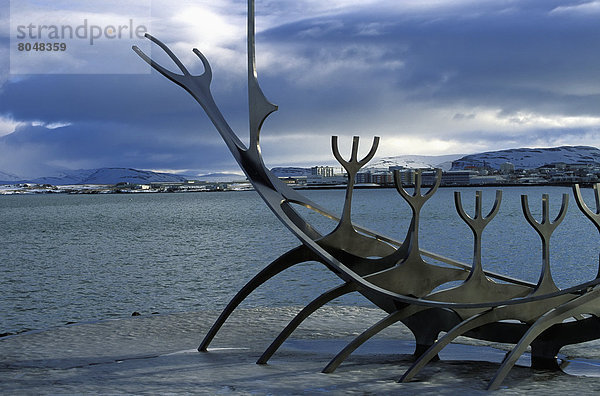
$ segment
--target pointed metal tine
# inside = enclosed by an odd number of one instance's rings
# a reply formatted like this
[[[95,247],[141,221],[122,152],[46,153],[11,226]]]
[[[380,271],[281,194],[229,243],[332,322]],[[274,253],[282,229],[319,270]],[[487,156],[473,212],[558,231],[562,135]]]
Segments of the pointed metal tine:
[[[352,146],[352,150],[350,160],[349,162],[357,162],[358,160],[357,158],[358,154],[359,140],[359,136],[354,136],[353,139]]]
[[[477,190],[475,196],[475,215],[474,219],[478,219],[482,218],[482,190]]]
[[[521,204],[524,215],[527,221],[530,225],[536,229],[537,229],[539,224],[533,217],[530,211],[528,201],[528,196],[526,195],[521,195]]]
[[[148,33],[147,34],[146,32],[145,37],[149,39],[160,47],[174,62],[184,74],[185,75],[190,75],[190,74],[183,64],[181,62],[169,48],[169,47],[159,40]]]
[[[466,213],[462,204],[461,194],[458,190],[454,192],[454,197],[455,207],[458,213],[460,218],[467,223],[473,219]]]
[[[549,207],[549,195],[547,194],[543,194],[542,197],[542,219],[541,224],[545,224],[550,222]]]
[[[561,223],[566,215],[569,199],[569,195],[565,193],[562,197],[562,201],[561,206],[559,213],[552,223],[556,226]]]
[[[568,194],[563,194],[561,207],[559,213],[553,222],[550,222],[549,207],[549,198],[548,194],[542,194],[542,218],[541,222],[536,221],[531,214],[529,208],[526,195],[522,195],[521,198],[523,211],[526,219],[535,230],[544,238],[549,238],[556,228],[562,221],[565,217],[568,206]]]
[[[580,201],[583,202],[581,191],[580,187],[578,183],[574,183],[572,187],[573,189],[573,193],[575,197],[576,201]]]
[[[595,212],[590,209],[583,199],[580,188],[578,184],[573,184],[573,191],[577,205],[587,218],[591,220],[600,232],[600,196],[599,183],[595,183],[593,187],[595,195],[596,204],[596,208]]]
[[[600,215],[600,187],[599,189],[600,183],[595,183],[593,186],[594,193],[595,197],[596,205],[596,214]]]
[[[574,184],[573,187],[573,194],[575,198],[576,203],[579,208],[586,216],[594,221],[593,218],[595,217],[595,213],[592,212],[589,207],[584,200],[582,196],[581,191],[579,184]],[[598,210],[598,205],[596,207]],[[596,188],[593,189],[597,190]]]
[[[338,136],[332,136],[332,148],[333,154],[336,159],[348,172],[355,173],[367,163],[374,155],[378,146],[379,141],[379,137],[375,137],[370,151],[362,160],[358,161],[359,137],[354,135],[353,139],[351,153],[349,161],[344,160],[341,155],[339,151]]]
[[[370,150],[368,154],[360,161],[359,162],[362,168],[362,166],[363,166],[371,160],[374,156],[377,150],[380,139],[377,135],[373,138],[373,142]]]
[[[331,142],[332,150],[333,154],[336,159],[343,167],[347,169],[348,162],[343,159],[339,151],[338,136],[332,136],[331,138]]]
[[[132,48],[136,54],[142,58],[148,64],[164,76],[172,81],[179,83],[179,78],[180,76],[166,69],[157,63],[149,57],[141,50],[136,46],[132,46]]]
[[[482,214],[482,191],[476,191],[475,212],[475,216],[473,217],[469,216],[465,211],[462,205],[461,194],[457,191],[454,192],[455,206],[460,217],[469,225],[482,224],[484,228],[495,216],[499,210],[502,194],[501,190],[497,190],[494,204],[487,216],[483,217]]]
[[[441,183],[442,175],[442,170],[438,168],[435,171],[435,179],[434,184],[428,191],[424,196],[427,200],[428,199],[436,192],[439,187]]]
[[[418,170],[415,171],[415,177],[413,197],[420,196],[421,194],[422,173],[422,172],[419,168]]]
[[[492,208],[486,217],[486,219],[492,220],[491,219],[498,213],[502,199],[502,191],[500,190],[496,190],[496,195],[494,203]]]
[[[406,200],[408,201],[410,198],[410,196],[406,190],[403,186],[399,170],[395,170],[394,173],[394,181],[396,189],[401,196]]]
[[[196,48],[193,48],[193,52],[199,57],[202,62],[204,69],[204,73],[201,75],[210,80],[212,79],[212,69],[207,59],[203,53]]]
[[[577,204],[580,209],[586,216],[592,220],[600,215],[598,201],[596,204],[596,212],[593,212],[586,203],[583,198],[581,192],[579,184],[573,184],[573,193]],[[595,193],[596,200],[599,200],[600,198],[597,184],[594,184],[593,188]]]
[[[132,48],[135,53],[139,56],[147,63],[152,66],[153,66],[152,64],[153,62],[150,57],[148,57],[140,48],[135,45],[133,45]]]

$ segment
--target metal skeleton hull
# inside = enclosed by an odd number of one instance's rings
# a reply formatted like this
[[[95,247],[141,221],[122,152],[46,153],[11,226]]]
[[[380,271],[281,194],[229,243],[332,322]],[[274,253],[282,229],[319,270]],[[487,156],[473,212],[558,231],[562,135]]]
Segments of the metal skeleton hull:
[[[248,85],[250,140],[247,148],[230,127],[213,99],[210,89],[212,70],[206,57],[197,49],[192,49],[204,66],[204,74],[193,76],[166,45],[150,35],[145,35],[166,52],[182,73],[173,73],[155,62],[135,46],[134,51],[162,75],[183,88],[196,99],[215,126],[235,159],[265,203],[277,217],[300,241],[301,245],[282,255],[251,279],[233,298],[202,341],[198,351],[205,351],[231,313],[252,291],[277,274],[297,264],[308,261],[319,261],[341,279],[342,285],[324,293],[304,308],[279,335],[256,363],[264,364],[302,321],[323,305],[346,293],[359,292],[387,313],[387,317],[369,328],[350,343],[327,365],[323,372],[333,372],[354,349],[389,325],[401,321],[413,332],[417,346],[415,353],[417,360],[400,380],[409,381],[450,342],[459,335],[492,341],[516,344],[489,384],[489,389],[497,388],[525,349],[531,345],[533,366],[556,366],[556,354],[562,346],[600,338],[600,277],[562,290],[556,287],[550,272],[549,242],[551,234],[564,218],[568,201],[566,195],[559,214],[553,222],[549,221],[548,196],[543,196],[543,220],[539,223],[531,216],[526,195],[522,200],[524,216],[542,240],[543,261],[539,282],[535,284],[484,271],[481,259],[481,242],[483,230],[499,210],[502,192],[497,193],[494,206],[487,216],[482,217],[481,192],[476,193],[475,216],[471,217],[463,211],[460,193],[455,194],[456,210],[474,234],[473,264],[469,266],[419,249],[419,231],[420,209],[436,191],[441,179],[441,171],[437,171],[435,185],[421,195],[421,174],[418,170],[412,195],[402,186],[398,172],[394,174],[397,191],[411,207],[413,217],[402,242],[357,226],[351,220],[351,203],[356,174],[375,154],[380,140],[376,136],[369,152],[361,161],[357,158],[359,138],[354,137],[350,159],[344,160],[339,152],[337,137],[332,138],[333,155],[347,171],[348,179],[344,208],[339,218],[284,184],[266,168],[262,159],[259,141],[261,128],[266,118],[278,108],[267,100],[258,83],[255,61],[254,0],[248,0]],[[323,236],[294,209],[294,205],[300,205],[340,222],[330,234]],[[578,206],[600,231],[600,193],[596,185],[596,212],[592,212],[583,201],[578,186],[574,186],[574,195]],[[463,281],[459,286],[439,292],[431,292],[449,281]],[[451,265],[446,267],[429,263],[423,257],[432,257]],[[518,319],[519,323],[505,323],[504,319]],[[569,317],[577,318],[574,322],[562,322]],[[441,331],[447,334],[438,340]]]

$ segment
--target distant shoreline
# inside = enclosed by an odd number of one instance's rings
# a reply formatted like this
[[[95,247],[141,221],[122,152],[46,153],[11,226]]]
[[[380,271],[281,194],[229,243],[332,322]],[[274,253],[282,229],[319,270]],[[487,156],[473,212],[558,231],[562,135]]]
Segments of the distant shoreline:
[[[71,194],[83,195],[114,194],[144,194],[167,193],[191,193],[253,191],[255,190],[249,187],[243,188],[218,188],[196,189],[162,190],[121,189],[111,185],[89,185],[69,186],[66,189],[62,186],[35,186],[22,187],[10,185],[2,185],[0,188],[0,196],[51,194]],[[493,187],[497,188],[508,187],[540,187],[544,186],[555,187],[571,187],[577,183],[564,182],[559,182],[549,183],[498,183],[476,184],[463,184],[441,185],[440,188],[474,188]],[[345,190],[347,185],[312,185],[308,186],[298,186],[290,187],[296,190]],[[358,190],[395,189],[394,185],[359,185],[353,187]],[[590,188],[596,183],[578,183],[583,188]],[[410,185],[406,185],[407,189],[415,187]]]
[[[440,188],[463,188],[472,187],[476,188],[489,187],[536,187],[540,186],[563,187],[571,187],[575,184],[579,184],[583,188],[590,188],[596,183],[489,183],[487,184],[463,184],[441,185]],[[337,186],[311,186],[295,187],[294,190],[315,190],[338,189],[346,189],[346,186],[343,185]],[[364,185],[355,185],[354,189],[392,189],[396,186],[388,185],[378,186]],[[413,185],[406,185],[407,188],[413,188]]]

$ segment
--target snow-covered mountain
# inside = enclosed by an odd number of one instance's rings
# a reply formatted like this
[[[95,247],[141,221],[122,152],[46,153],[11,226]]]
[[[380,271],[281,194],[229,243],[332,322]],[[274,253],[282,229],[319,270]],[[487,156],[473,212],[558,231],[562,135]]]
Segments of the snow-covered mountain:
[[[427,156],[421,155],[402,155],[398,156],[377,158],[371,161],[366,167],[366,169],[373,168],[387,168],[391,166],[401,166],[405,168],[419,169],[422,168],[440,168],[445,171],[449,170],[453,161],[461,158],[464,154],[456,154],[452,155]]]
[[[420,168],[440,168],[445,171],[449,170],[453,161],[463,156],[463,154],[457,154],[453,155],[428,156],[422,155],[404,155],[389,157],[376,158],[370,161],[363,169],[364,170],[379,168],[387,168],[391,166],[401,166],[405,168],[419,169]],[[288,177],[311,176],[311,168],[291,167],[275,167],[270,170],[278,177]],[[333,166],[338,170],[341,170],[341,165],[337,164]]]
[[[512,163],[517,169],[532,169],[548,164],[562,162],[569,164],[584,163],[600,163],[600,150],[594,147],[584,146],[563,146],[554,148],[524,148],[503,150],[467,155],[447,155],[435,156],[405,155],[376,158],[367,165],[365,169],[386,168],[393,166],[401,166],[407,168],[440,168],[444,170],[461,170],[467,167],[478,167],[487,166],[498,170],[501,164],[508,162]],[[142,184],[154,182],[183,182],[189,179],[212,181],[234,181],[246,179],[244,175],[232,174],[212,174],[194,177],[124,168],[101,168],[83,170],[65,171],[58,175],[27,180],[5,172],[0,172],[0,184],[30,183],[60,185],[93,184],[102,184],[111,185],[123,182]],[[312,173],[310,168],[294,167],[277,167],[270,170],[278,177],[287,177],[308,176]]]
[[[561,162],[569,164],[586,163],[596,163],[600,164],[600,149],[588,146],[564,146],[552,148],[527,148],[511,149],[467,155],[452,162],[452,170],[462,170],[468,167],[481,167],[486,166],[495,169],[500,169],[500,165],[507,162],[512,163],[516,169],[533,169],[545,165],[553,163]]]
[[[9,183],[12,182],[16,182],[20,180],[21,180],[21,178],[15,175],[8,173],[0,171],[0,183],[5,182]]]
[[[209,174],[195,176],[194,179],[197,180],[211,182],[224,182],[245,181],[247,177],[243,174],[231,173],[213,173]]]
[[[181,176],[172,174],[162,173],[125,168],[101,168],[99,169],[91,169],[83,170],[65,171],[56,176],[44,177],[28,180],[6,180],[2,182],[13,182],[62,185],[93,184],[103,184],[110,185],[125,182],[139,184],[154,182],[183,182],[188,178]],[[0,179],[4,179],[1,174]]]

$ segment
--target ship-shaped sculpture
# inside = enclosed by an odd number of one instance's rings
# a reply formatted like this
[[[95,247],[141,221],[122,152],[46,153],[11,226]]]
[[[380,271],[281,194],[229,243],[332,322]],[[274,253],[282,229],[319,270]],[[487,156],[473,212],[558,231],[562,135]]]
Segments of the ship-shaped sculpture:
[[[149,34],[145,36],[157,45],[175,62],[181,73],[170,72],[134,46],[134,51],[162,75],[183,88],[198,101],[220,134],[237,162],[271,211],[300,240],[300,245],[282,255],[263,269],[235,295],[208,332],[198,349],[204,352],[232,312],[252,291],[275,275],[297,264],[309,261],[320,262],[339,277],[340,285],[325,292],[301,310],[269,346],[257,363],[265,364],[302,321],[325,304],[347,293],[359,292],[388,315],[374,324],[353,340],[324,368],[323,372],[332,373],[358,346],[391,324],[402,322],[411,330],[416,340],[415,363],[400,377],[399,382],[409,381],[448,344],[458,336],[514,344],[488,385],[488,389],[496,389],[525,350],[531,346],[532,367],[558,367],[556,357],[561,347],[600,338],[600,274],[594,279],[562,290],[555,285],[550,268],[550,236],[565,217],[569,196],[563,194],[561,210],[551,222],[548,195],[542,195],[542,219],[539,223],[530,213],[527,196],[522,196],[522,210],[527,221],[540,236],[542,248],[542,267],[538,282],[534,284],[483,270],[481,256],[482,232],[500,209],[502,194],[497,190],[494,206],[487,215],[483,216],[481,191],[475,193],[475,212],[472,217],[464,211],[460,192],[454,194],[457,213],[472,231],[474,240],[473,263],[469,266],[419,248],[419,224],[421,208],[436,191],[441,181],[441,171],[437,169],[435,185],[423,194],[421,190],[421,171],[416,171],[412,194],[403,187],[398,170],[394,174],[396,189],[412,209],[412,219],[402,242],[358,226],[351,221],[351,203],[356,174],[375,155],[380,139],[375,136],[369,154],[358,160],[359,138],[354,136],[350,158],[346,160],[340,155],[337,137],[331,139],[333,155],[346,170],[348,179],[344,207],[340,218],[286,185],[268,170],[262,159],[259,141],[262,124],[277,107],[267,100],[258,83],[255,58],[254,0],[248,0],[248,83],[250,140],[247,148],[230,127],[215,102],[211,93],[212,69],[206,57],[198,49],[192,49],[203,64],[204,73],[193,76],[166,45]],[[298,205],[338,221],[337,228],[323,236],[294,209]],[[592,211],[583,200],[579,187],[575,184],[573,192],[578,207],[600,232],[600,189],[595,185],[596,210]],[[459,285],[440,291],[433,290],[453,280]],[[426,262],[425,256],[447,264],[443,266]]]

